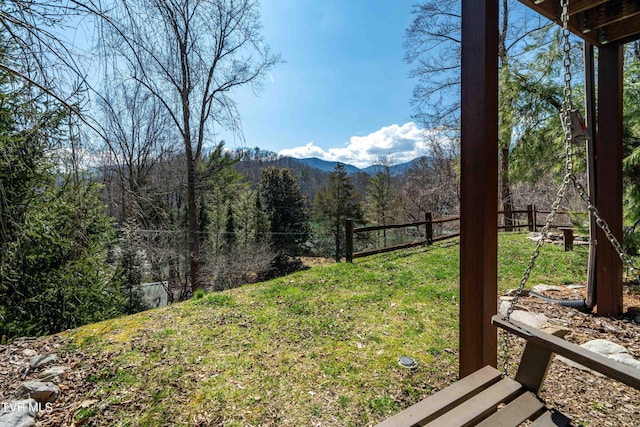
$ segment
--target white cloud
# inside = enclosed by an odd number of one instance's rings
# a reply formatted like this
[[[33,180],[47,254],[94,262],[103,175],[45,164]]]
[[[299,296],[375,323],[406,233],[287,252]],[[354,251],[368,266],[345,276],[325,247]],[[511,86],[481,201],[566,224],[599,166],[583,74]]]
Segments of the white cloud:
[[[278,154],[283,156],[287,156],[297,158],[306,158],[315,157],[327,160],[330,160],[326,158],[327,154],[322,148],[318,146],[313,142],[309,142],[306,145],[297,147],[291,149],[287,149],[281,150]]]
[[[279,155],[301,158],[315,157],[330,161],[338,161],[362,168],[378,163],[382,157],[389,155],[393,164],[399,164],[427,154],[428,149],[425,140],[425,131],[418,128],[414,122],[408,122],[401,126],[396,124],[384,127],[365,136],[352,136],[345,146],[340,148],[330,148],[326,150],[310,142],[303,146],[287,149],[280,151]]]

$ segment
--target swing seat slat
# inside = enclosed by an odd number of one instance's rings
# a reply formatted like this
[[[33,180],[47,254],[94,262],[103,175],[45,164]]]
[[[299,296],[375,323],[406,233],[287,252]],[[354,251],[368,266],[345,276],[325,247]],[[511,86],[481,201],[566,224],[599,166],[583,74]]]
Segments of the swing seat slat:
[[[406,426],[423,425],[430,422],[455,408],[465,401],[473,397],[500,381],[502,374],[494,368],[487,366],[436,393],[401,412],[381,422],[378,427]]]
[[[544,413],[544,406],[533,393],[526,391],[522,385],[510,378],[502,378],[502,374],[493,367],[487,366],[481,369],[397,414],[379,423],[377,427],[422,426],[466,426],[470,425],[499,426],[516,426],[528,419],[534,419]]]
[[[522,386],[511,378],[503,378],[498,382],[469,399],[462,402],[454,409],[427,423],[422,425],[431,427],[444,426],[454,426],[475,425],[495,413],[500,404],[509,402],[519,395],[523,390]]]
[[[570,427],[571,425],[570,419],[561,413],[555,410],[548,410],[530,424],[529,427],[551,427],[555,426],[564,427]]]
[[[499,411],[477,424],[481,427],[507,427],[523,423],[524,421],[538,413],[541,413],[545,408],[542,402],[532,393],[526,392],[514,400]]]
[[[493,324],[527,340],[527,345],[533,345],[564,357],[603,374],[613,379],[636,389],[640,391],[640,371],[628,366],[569,342],[563,339],[528,326],[522,323],[512,320],[507,321],[500,314],[492,317]],[[521,370],[526,370],[528,365],[521,363]]]
[[[500,372],[491,366],[487,366],[378,424],[377,427],[456,426],[515,427],[527,420],[531,420],[531,426],[539,427],[554,426],[571,426],[571,421],[557,410],[546,408],[544,404],[536,395],[541,387],[554,354],[561,355],[627,385],[640,390],[640,372],[626,365],[622,364],[559,338],[513,320],[507,321],[501,316],[495,316],[491,319],[493,324],[526,339],[527,343],[515,379],[503,378]]]

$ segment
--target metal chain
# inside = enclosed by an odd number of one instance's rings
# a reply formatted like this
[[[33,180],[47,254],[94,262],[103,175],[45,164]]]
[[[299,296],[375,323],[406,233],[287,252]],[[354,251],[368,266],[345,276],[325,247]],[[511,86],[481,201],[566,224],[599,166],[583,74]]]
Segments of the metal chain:
[[[568,24],[568,0],[562,0],[562,14],[561,18],[563,24],[562,39],[564,74],[564,82],[563,101],[561,109],[564,131],[565,153],[565,166],[566,172],[541,232],[540,237],[531,255],[525,270],[509,306],[505,318],[509,321],[532,271],[562,201],[566,193],[568,185],[573,175],[573,148],[571,144],[572,135],[571,128],[571,117],[569,113],[572,109],[571,68],[570,46]],[[510,355],[509,351],[511,347],[509,334],[504,333],[502,338],[503,362],[503,375],[508,376],[510,363]]]
[[[506,319],[509,320],[529,278],[531,272],[535,266],[536,261],[544,244],[561,203],[565,196],[568,185],[572,180],[570,174],[566,174],[561,185],[555,200],[554,201],[551,210],[546,219],[543,227],[540,233],[540,237],[530,257],[529,261],[512,299],[506,314]]]
[[[581,183],[577,181],[576,177],[572,175],[571,178],[575,186],[578,190],[579,195],[586,204],[589,212],[596,219],[596,224],[600,227],[622,261],[627,265],[630,275],[635,275],[637,280],[639,280],[640,272],[636,266],[635,266],[631,257],[624,249],[621,243],[615,236],[608,224],[601,215],[598,209],[592,202],[587,192],[587,191]]]
[[[570,40],[570,32],[568,27],[569,15],[569,0],[561,0],[562,12],[561,16],[562,24],[562,44],[564,72],[564,84],[562,110],[564,133],[564,138],[566,154],[565,162],[566,174],[573,174],[573,157],[572,134],[572,120],[570,112],[573,110],[572,97],[572,88],[571,83],[572,79],[571,68],[571,58],[570,53],[571,49]]]
[[[511,364],[512,351],[511,353],[512,347],[509,334],[506,330],[498,329],[499,338],[501,355],[502,361],[502,370],[503,376],[508,376]]]
[[[565,155],[565,165],[566,173],[552,206],[551,210],[546,219],[539,238],[529,260],[529,261],[514,295],[506,314],[506,319],[509,320],[522,293],[536,262],[554,219],[567,190],[568,184],[572,181],[573,171],[572,123],[571,114],[569,113],[572,109],[571,67],[570,46],[568,23],[569,16],[568,3],[569,0],[562,0],[562,13],[561,17],[563,26],[562,35],[562,45],[564,56],[563,60],[564,68],[564,96],[562,106],[562,116],[564,131]]]
[[[561,112],[564,133],[565,155],[565,174],[551,209],[540,232],[540,237],[531,255],[526,268],[510,303],[505,318],[509,320],[524,289],[547,237],[561,203],[566,194],[569,183],[573,184],[578,191],[580,198],[586,203],[588,211],[596,219],[596,224],[600,227],[620,258],[627,265],[630,274],[636,275],[636,280],[640,283],[640,271],[635,266],[631,257],[626,252],[592,201],[586,189],[577,179],[574,173],[572,134],[572,123],[571,112],[573,108],[572,102],[570,42],[569,38],[570,34],[568,27],[569,13],[569,0],[561,0],[562,11],[561,18],[563,27],[562,32],[562,41],[564,73],[564,95]],[[509,334],[504,332],[501,340],[503,352],[503,374],[507,376],[510,364],[510,349]]]

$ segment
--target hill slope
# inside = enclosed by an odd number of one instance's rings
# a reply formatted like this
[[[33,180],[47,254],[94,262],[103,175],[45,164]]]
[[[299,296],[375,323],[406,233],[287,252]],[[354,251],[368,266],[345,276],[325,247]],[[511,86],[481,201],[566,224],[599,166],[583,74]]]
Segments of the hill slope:
[[[153,426],[177,425],[352,426],[371,425],[452,382],[457,375],[458,247],[455,241],[437,246],[400,251],[358,260],[353,264],[337,264],[314,268],[282,278],[220,293],[205,294],[203,298],[87,326],[50,337],[23,343],[40,352],[56,352],[69,369],[61,386],[63,391],[50,413],[43,413],[39,423],[44,426],[64,425]],[[587,249],[564,253],[560,248],[545,248],[538,267],[532,272],[531,283],[568,283],[583,280]],[[515,287],[533,245],[521,234],[501,235],[500,288]],[[22,375],[20,342],[11,354],[10,347],[0,352],[12,356],[5,364],[0,359],[0,371],[7,375],[13,368],[16,383]],[[420,367],[414,372],[397,366],[397,358],[403,355],[415,357]],[[593,410],[593,406],[577,385],[577,402]],[[0,401],[10,399],[10,388],[0,389]],[[613,404],[626,403],[614,394]],[[559,382],[565,387],[568,380],[566,374]]]
[[[426,258],[417,252],[372,258],[355,264],[339,264],[305,271],[283,278],[222,293],[207,294],[201,299],[81,328],[71,333],[74,345],[84,353],[100,353],[101,366],[89,376],[95,387],[93,395],[101,402],[93,414],[102,424],[165,425],[170,424],[187,425],[197,418],[207,425],[362,425],[370,423],[429,392],[435,386],[443,386],[456,371],[456,253],[448,248],[432,248]],[[396,360],[403,355],[414,355],[425,368],[414,373],[399,367]]]

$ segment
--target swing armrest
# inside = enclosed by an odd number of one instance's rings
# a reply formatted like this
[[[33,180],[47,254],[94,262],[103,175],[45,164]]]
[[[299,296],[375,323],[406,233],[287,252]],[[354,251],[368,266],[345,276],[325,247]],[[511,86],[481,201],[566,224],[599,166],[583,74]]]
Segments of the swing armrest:
[[[585,349],[575,344],[550,334],[546,333],[517,321],[511,320],[507,321],[502,315],[496,315],[492,317],[492,323],[496,326],[523,338],[529,342],[548,349],[554,353],[563,356],[580,364],[603,374],[611,378],[636,389],[640,391],[640,370],[638,370],[596,353]]]

